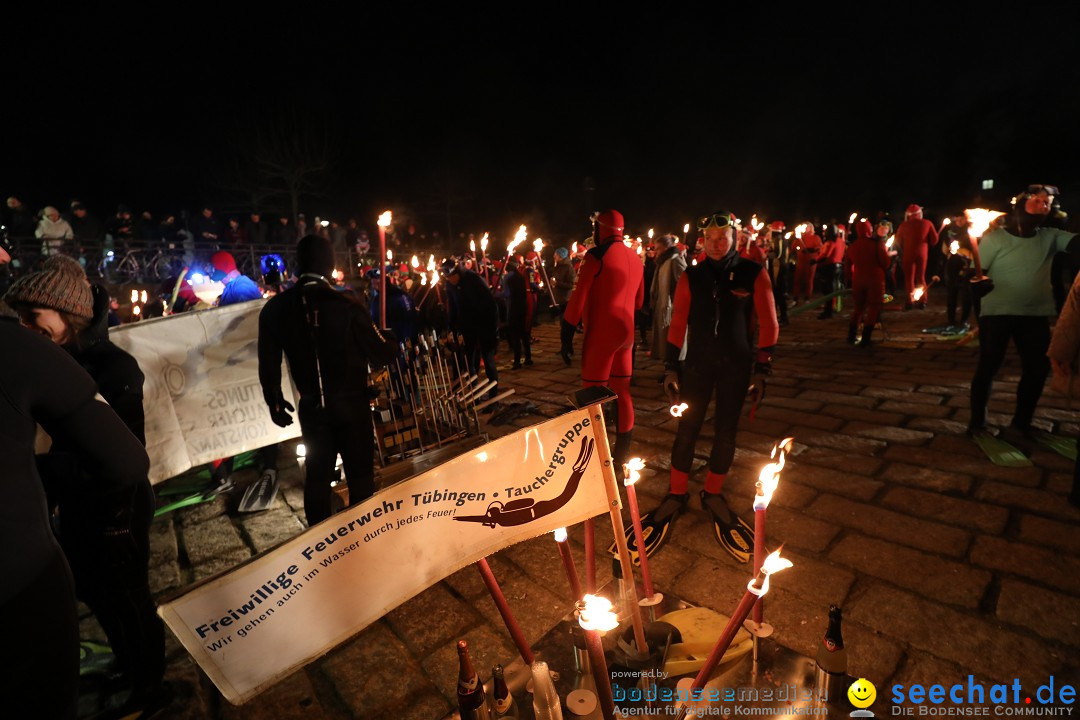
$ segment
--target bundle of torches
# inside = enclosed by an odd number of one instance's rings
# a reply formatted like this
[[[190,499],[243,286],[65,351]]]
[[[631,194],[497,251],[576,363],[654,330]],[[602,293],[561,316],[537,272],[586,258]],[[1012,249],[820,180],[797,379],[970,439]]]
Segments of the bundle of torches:
[[[744,624],[754,637],[755,659],[758,636],[765,637],[772,631],[763,620],[763,597],[768,592],[770,576],[793,565],[790,561],[780,557],[780,548],[765,558],[766,511],[779,482],[786,455],[791,449],[793,438],[787,438],[773,446],[770,461],[761,471],[755,487],[755,544],[753,558],[753,575],[742,598],[736,607],[708,657],[690,685],[690,693],[703,688],[731,645],[738,631]],[[599,702],[605,718],[613,718],[615,711],[610,678],[601,640],[602,634],[620,625],[611,602],[606,598],[591,594],[596,588],[588,587],[589,594],[584,594],[567,541],[566,528],[558,528],[554,535],[573,596],[577,601],[578,622],[583,630]],[[623,468],[628,504],[639,554],[643,589],[646,597],[638,604],[635,591],[629,594],[632,602],[628,608],[639,654],[648,657],[648,650],[642,646],[644,635],[640,605],[655,605],[660,597],[653,586],[646,554],[635,485],[646,463],[640,458],[632,458]],[[620,530],[617,526],[615,531],[618,540]]]

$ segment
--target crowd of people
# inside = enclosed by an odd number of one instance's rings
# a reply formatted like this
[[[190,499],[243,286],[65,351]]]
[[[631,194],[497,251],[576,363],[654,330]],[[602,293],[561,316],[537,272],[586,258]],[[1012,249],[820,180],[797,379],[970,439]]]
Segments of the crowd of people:
[[[316,233],[286,220],[268,228],[257,213],[223,227],[208,207],[185,228],[220,247],[198,273],[177,278],[162,289],[157,315],[270,298],[259,312],[259,378],[271,419],[285,427],[297,412],[308,454],[304,495],[309,524],[330,517],[330,483],[336,455],[343,459],[351,504],[361,502],[373,493],[374,455],[368,367],[385,364],[420,333],[459,336],[468,371],[494,381],[488,396],[498,395],[500,343],[505,340],[510,372],[533,364],[533,326],[547,317],[560,324],[560,359],[571,366],[579,334],[582,386],[608,386],[618,394],[613,455],[617,466],[628,459],[635,420],[631,381],[638,363],[663,363],[662,386],[675,407],[684,406],[671,453],[669,493],[645,518],[647,544],[633,552],[655,553],[688,503],[694,453],[711,406],[713,434],[700,496],[721,546],[740,562],[750,559],[754,529],[728,507],[721,492],[734,458],[737,423],[748,397],[759,401],[793,307],[816,302],[822,321],[837,316],[837,300],[851,293],[848,341],[868,348],[888,294],[899,294],[904,310],[925,309],[930,285],[945,278],[948,326],[977,322],[981,345],[971,387],[970,433],[985,433],[991,385],[1012,340],[1023,367],[1012,422],[1002,433],[1022,444],[1051,369],[1064,378],[1076,374],[1078,285],[1057,295],[1064,307],[1051,349],[1050,320],[1061,308],[1053,289],[1058,266],[1074,272],[1080,261],[1078,236],[1053,226],[1060,193],[1051,186],[1031,185],[1015,197],[1011,210],[977,238],[962,211],[938,228],[913,204],[895,230],[888,217],[851,217],[847,223],[742,222],[728,210],[699,215],[696,243],[669,232],[646,241],[630,236],[623,214],[610,210],[594,215],[592,236],[543,258],[543,248],[497,257],[473,249],[439,259],[370,263],[350,286],[334,263],[335,244],[367,242],[355,222]],[[77,595],[100,620],[132,689],[126,710],[149,710],[169,701],[164,675],[164,636],[148,587],[149,529],[154,503],[143,431],[142,374],[135,359],[109,342],[110,298],[68,254],[73,239],[92,236],[84,208],[74,202],[68,219],[51,207],[35,222],[9,197],[8,230],[37,234],[45,262],[8,283],[0,328],[0,408],[5,430],[0,436],[10,469],[4,610],[7,617],[42,619],[19,621],[18,647],[34,649],[17,666],[28,687],[42,687],[36,678],[51,677],[49,692],[32,696],[35,712],[72,718],[77,684]],[[295,245],[296,268],[277,255],[264,256],[257,278],[240,273],[228,244],[272,238]],[[123,238],[163,227],[121,211],[97,231]],[[298,409],[282,393],[281,360],[284,355],[299,395]],[[0,266],[11,261],[11,239],[0,234]],[[34,440],[37,424],[52,438],[47,450]],[[269,453],[262,464],[274,471],[276,454]],[[202,282],[217,284],[214,294],[200,292]]]

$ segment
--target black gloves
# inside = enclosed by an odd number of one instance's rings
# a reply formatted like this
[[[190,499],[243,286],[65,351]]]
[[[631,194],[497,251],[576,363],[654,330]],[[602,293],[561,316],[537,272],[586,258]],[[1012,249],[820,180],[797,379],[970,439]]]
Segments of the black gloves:
[[[761,403],[765,396],[767,387],[767,376],[771,374],[772,355],[773,347],[760,348],[757,352],[753,366],[751,381],[748,392],[752,405],[756,406]]]
[[[289,413],[296,409],[281,397],[275,404],[270,406],[270,415],[273,422],[280,427],[286,427],[292,424],[293,418]]]

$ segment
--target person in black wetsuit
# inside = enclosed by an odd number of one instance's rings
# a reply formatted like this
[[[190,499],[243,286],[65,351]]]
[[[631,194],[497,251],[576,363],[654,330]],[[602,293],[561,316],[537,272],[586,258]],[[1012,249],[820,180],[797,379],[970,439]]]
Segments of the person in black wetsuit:
[[[124,678],[133,689],[123,708],[128,711],[155,709],[167,703],[169,693],[164,684],[165,660],[164,626],[157,614],[149,584],[149,528],[153,517],[154,493],[146,476],[132,486],[124,508],[101,507],[101,499],[91,489],[94,470],[79,461],[78,453],[58,438],[47,453],[38,457],[38,466],[51,506],[57,508],[58,536],[74,576],[78,597],[89,606],[104,630]],[[101,286],[90,286],[79,263],[70,257],[57,255],[48,259],[41,270],[19,278],[7,294],[7,301],[18,312],[24,324],[62,346],[93,379],[100,394],[140,443],[144,445],[143,374],[134,358],[108,340],[109,293]],[[100,539],[104,526],[122,515],[131,553],[103,554]]]
[[[729,509],[720,492],[734,457],[737,423],[753,376],[755,388],[763,388],[763,376],[769,373],[778,331],[772,285],[765,267],[738,254],[734,244],[735,216],[726,212],[717,212],[699,219],[698,226],[705,238],[706,261],[687,268],[677,283],[667,346],[664,388],[673,404],[684,402],[688,405],[680,420],[671,456],[670,492],[645,523],[653,527],[645,552],[654,552],[666,537],[669,524],[688,502],[688,486],[695,446],[710,405],[713,400],[714,433],[704,488],[701,494],[702,506],[711,513],[718,542],[739,561],[747,562],[753,545],[752,529]],[[757,314],[758,350],[753,349],[753,316]],[[684,339],[687,345],[685,363],[678,362]]]
[[[84,538],[103,559],[113,558],[120,562],[136,552],[132,538],[133,494],[146,480],[150,465],[144,448],[108,405],[95,399],[96,387],[92,378],[63,350],[39,334],[22,327],[11,317],[0,320],[0,428],[0,454],[4,459],[4,508],[0,522],[0,545],[3,549],[3,587],[0,591],[0,617],[4,618],[2,629],[6,641],[19,650],[17,659],[6,667],[0,685],[8,715],[16,717],[75,718],[79,683],[79,630],[73,582],[64,555],[52,531],[44,489],[34,462],[35,433],[38,422],[57,446],[66,448],[87,471],[84,495],[94,500],[83,511],[99,520],[97,535]]]
[[[273,421],[283,428],[292,423],[292,405],[285,401],[281,388],[281,361],[283,352],[299,395],[299,418],[307,453],[304,497],[306,518],[310,527],[330,516],[330,488],[337,455],[341,455],[348,484],[350,504],[360,503],[374,493],[374,436],[367,384],[369,360],[386,348],[396,355],[397,343],[393,336],[378,330],[364,306],[350,293],[336,291],[328,279],[334,268],[333,252],[328,239],[308,234],[297,245],[297,259],[300,276],[295,286],[270,299],[260,313],[258,350],[260,383]]]

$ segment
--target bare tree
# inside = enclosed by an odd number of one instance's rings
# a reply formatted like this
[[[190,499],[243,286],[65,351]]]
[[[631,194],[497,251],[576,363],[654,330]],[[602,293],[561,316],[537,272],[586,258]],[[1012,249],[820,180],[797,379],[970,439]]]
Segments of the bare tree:
[[[235,153],[233,167],[228,173],[234,180],[227,189],[243,192],[254,201],[277,197],[287,198],[291,217],[296,221],[302,197],[322,194],[324,177],[332,167],[338,137],[329,114],[305,111],[295,105],[287,105],[259,114],[256,118],[237,124],[232,144]]]

